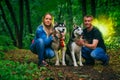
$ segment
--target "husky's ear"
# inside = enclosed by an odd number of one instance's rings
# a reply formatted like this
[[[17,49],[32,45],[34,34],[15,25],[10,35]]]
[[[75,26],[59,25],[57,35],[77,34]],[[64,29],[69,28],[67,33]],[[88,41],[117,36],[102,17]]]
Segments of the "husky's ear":
[[[84,26],[83,23],[82,22],[80,26],[83,30]]]
[[[64,25],[66,25],[66,21],[64,19]]]
[[[54,26],[55,28],[58,24],[56,21],[54,24]]]
[[[73,26],[74,30],[77,26],[75,23]]]

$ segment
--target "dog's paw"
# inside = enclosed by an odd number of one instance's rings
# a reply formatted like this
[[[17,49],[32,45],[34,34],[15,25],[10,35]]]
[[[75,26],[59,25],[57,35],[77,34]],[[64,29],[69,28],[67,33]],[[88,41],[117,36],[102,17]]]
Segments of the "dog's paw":
[[[62,61],[62,65],[65,66],[66,66],[66,65],[65,61]]]
[[[85,66],[81,63],[78,65],[83,66]]]
[[[66,64],[61,64],[64,66],[66,66]]]
[[[61,64],[57,63],[54,65],[58,66]]]
[[[74,67],[78,67],[77,63],[76,65],[75,63]]]

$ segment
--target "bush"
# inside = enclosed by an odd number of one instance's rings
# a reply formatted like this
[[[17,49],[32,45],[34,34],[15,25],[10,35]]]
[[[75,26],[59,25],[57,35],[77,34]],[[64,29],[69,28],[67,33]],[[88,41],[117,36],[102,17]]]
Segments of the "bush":
[[[106,45],[108,49],[112,49],[117,50],[120,48],[120,36],[115,36],[117,37],[114,36],[111,38],[107,41],[106,40]]]
[[[28,64],[27,63],[21,64],[19,62],[15,62],[7,60],[0,60],[0,80],[34,80],[36,78],[40,77],[40,73],[39,69],[38,69],[36,64],[32,63]]]
[[[25,36],[24,35],[23,42],[23,48],[28,49],[29,49],[32,39],[33,41],[34,35],[35,34],[29,34]]]
[[[15,49],[15,45],[14,47],[13,42],[8,36],[0,35],[0,40],[1,38],[0,43],[0,51],[7,51],[11,49]]]
[[[5,55],[4,52],[0,52],[0,60],[4,59]]]

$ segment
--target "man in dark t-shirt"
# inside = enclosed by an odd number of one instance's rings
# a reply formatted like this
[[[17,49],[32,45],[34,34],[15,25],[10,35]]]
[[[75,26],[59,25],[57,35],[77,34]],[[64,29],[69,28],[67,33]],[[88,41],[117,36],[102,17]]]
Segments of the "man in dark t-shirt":
[[[85,60],[85,63],[83,64],[88,65],[94,65],[95,63],[95,59],[98,60],[102,61],[102,65],[108,65],[109,61],[109,57],[106,53],[106,47],[104,43],[104,40],[103,40],[101,32],[96,28],[92,25],[92,23],[93,17],[91,16],[86,16],[84,17],[84,21],[85,29],[83,31],[83,39],[85,40],[76,40],[76,44],[81,45],[79,46],[83,46],[82,49],[82,56]]]
[[[85,30],[84,28],[83,33],[84,36],[82,37],[90,44],[92,44],[93,40],[94,39],[100,40],[99,41],[97,45],[97,47],[101,47],[102,48],[106,51],[106,47],[104,43],[104,40],[103,40],[101,32],[96,28],[93,26],[93,28],[89,33],[86,28]]]

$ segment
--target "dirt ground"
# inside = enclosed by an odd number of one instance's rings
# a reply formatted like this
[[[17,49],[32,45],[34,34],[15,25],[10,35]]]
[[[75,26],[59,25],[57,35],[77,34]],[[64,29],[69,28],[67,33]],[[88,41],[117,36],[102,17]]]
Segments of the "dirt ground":
[[[109,67],[102,67],[102,69],[100,70],[94,69],[94,67],[92,66],[76,67],[67,67],[69,66],[65,67],[60,66],[58,67],[49,67],[47,68],[55,72],[53,73],[55,74],[50,75],[52,79],[55,80],[119,80],[119,76],[115,75],[118,73],[116,73]],[[48,77],[49,75],[43,75],[44,77]],[[61,76],[60,74],[61,72]]]
[[[46,71],[41,72],[42,76],[43,77],[39,80],[120,80],[120,51],[110,51],[112,50],[108,51],[108,52],[110,56],[110,62],[109,66],[104,66],[100,65],[100,62],[96,61],[95,65],[93,66],[86,66],[86,65],[82,67],[78,66],[80,67],[66,66],[55,66],[53,61],[51,62],[50,60],[50,65],[46,67],[49,71],[50,72]],[[31,62],[37,63],[38,59],[37,61],[37,55],[35,55],[28,50],[24,50],[23,49],[19,50],[16,50],[10,51],[6,53],[6,59],[15,60],[16,62],[16,60],[20,62],[26,61],[27,60],[23,60],[27,57],[28,57],[27,61],[28,63]]]

